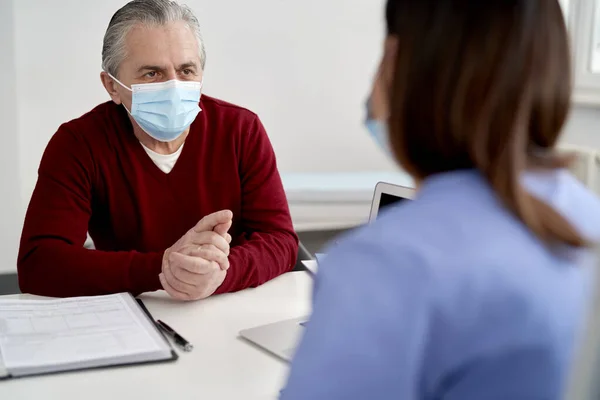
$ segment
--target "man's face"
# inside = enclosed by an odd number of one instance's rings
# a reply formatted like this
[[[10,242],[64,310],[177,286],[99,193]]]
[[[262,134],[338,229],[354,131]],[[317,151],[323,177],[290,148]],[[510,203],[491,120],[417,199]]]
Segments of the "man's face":
[[[163,26],[151,26],[139,25],[130,30],[126,38],[126,58],[120,65],[117,78],[125,85],[129,87],[134,84],[163,82],[175,79],[183,81],[201,81],[203,76],[197,40],[193,33],[184,22],[180,21]],[[127,109],[131,111],[132,93],[115,82],[114,91],[111,96],[117,104],[123,103]]]

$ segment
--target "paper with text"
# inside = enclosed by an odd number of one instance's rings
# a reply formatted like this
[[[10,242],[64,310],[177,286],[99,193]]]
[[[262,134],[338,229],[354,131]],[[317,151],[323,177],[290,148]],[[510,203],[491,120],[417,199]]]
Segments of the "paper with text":
[[[31,367],[45,370],[47,366],[59,366],[63,364],[74,364],[85,365],[86,361],[120,359],[129,355],[144,354],[155,354],[170,350],[162,337],[158,333],[129,294],[118,294],[108,296],[88,297],[54,300],[0,300],[0,348],[5,368],[9,371]]]

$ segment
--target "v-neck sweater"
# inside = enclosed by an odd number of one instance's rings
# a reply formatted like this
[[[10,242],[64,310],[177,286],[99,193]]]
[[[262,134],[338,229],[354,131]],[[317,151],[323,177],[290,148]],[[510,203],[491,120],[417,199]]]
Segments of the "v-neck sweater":
[[[245,109],[204,95],[200,103],[202,111],[192,125],[179,159],[169,174],[164,173],[151,160],[136,137],[126,111],[112,102],[102,104],[80,118],[63,124],[49,142],[41,161],[37,183],[25,219],[18,260],[19,283],[23,292],[60,297],[129,292],[136,294],[162,289],[159,279],[164,252],[206,215],[224,209],[232,210],[234,218],[230,232],[233,238],[229,260],[231,266],[223,283],[215,293],[229,292],[257,286],[291,269],[295,263],[298,239],[294,232],[285,193],[277,168],[275,155],[265,130],[257,115]],[[83,248],[87,231],[95,243],[95,250]]]

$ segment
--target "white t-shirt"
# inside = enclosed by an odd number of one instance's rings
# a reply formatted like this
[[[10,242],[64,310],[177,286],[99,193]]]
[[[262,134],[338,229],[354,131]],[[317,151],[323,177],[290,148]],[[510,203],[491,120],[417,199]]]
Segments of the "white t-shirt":
[[[148,155],[157,167],[162,171],[168,175],[174,167],[181,153],[183,148],[183,143],[175,153],[165,155],[157,153],[151,150],[142,144],[142,146]]]

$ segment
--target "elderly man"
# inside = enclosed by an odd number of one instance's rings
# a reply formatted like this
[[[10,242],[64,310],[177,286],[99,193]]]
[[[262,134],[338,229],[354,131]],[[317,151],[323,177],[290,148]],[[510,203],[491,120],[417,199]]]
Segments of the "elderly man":
[[[291,269],[296,259],[298,240],[294,232],[274,153],[264,128],[256,114],[242,108],[201,94],[205,53],[198,22],[189,8],[168,0],[134,0],[118,10],[111,20],[104,38],[102,82],[112,100],[61,126],[48,144],[40,165],[38,181],[26,215],[18,261],[19,281],[23,292],[59,297],[126,292],[139,293],[163,289],[174,298],[182,300],[203,299],[215,293],[231,292],[259,285]],[[96,250],[84,249],[87,231],[95,243]]]

